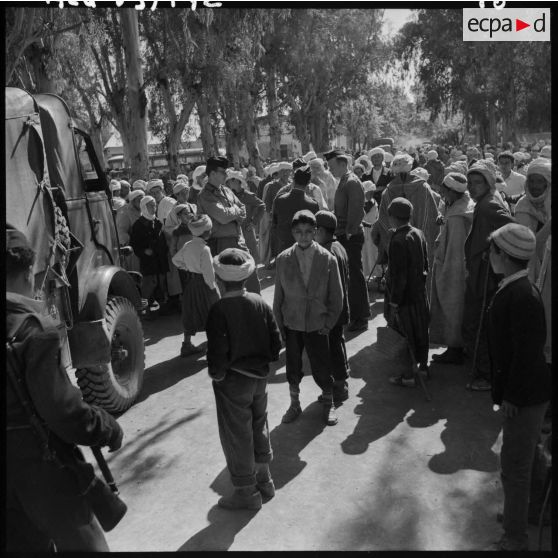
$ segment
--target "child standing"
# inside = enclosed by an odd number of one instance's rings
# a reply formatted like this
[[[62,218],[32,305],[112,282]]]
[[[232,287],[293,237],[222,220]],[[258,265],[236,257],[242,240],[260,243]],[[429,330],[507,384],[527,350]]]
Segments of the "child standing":
[[[300,384],[303,377],[302,366],[302,356],[303,348],[307,351],[314,380],[322,390],[323,418],[327,425],[336,425],[337,417],[333,403],[333,388],[334,382],[329,345],[329,334],[336,325],[343,308],[343,293],[340,275],[336,258],[326,249],[320,246],[315,240],[317,226],[315,217],[308,209],[297,211],[292,220],[291,229],[295,244],[278,255],[276,261],[276,278],[273,309],[286,347],[286,374],[289,385],[291,404],[282,419],[283,424],[293,422],[302,412],[299,400]]]
[[[527,267],[536,250],[536,239],[534,233],[523,225],[510,223],[494,231],[490,237],[489,259],[494,273],[503,277],[488,309],[488,343],[491,365],[493,402],[501,407],[503,418],[503,442],[501,450],[501,476],[504,494],[503,538],[490,549],[510,551],[528,550],[528,539],[527,535],[530,481],[537,443],[551,392],[551,378],[544,352],[546,337],[545,313],[541,297],[536,287],[529,281]]]
[[[388,208],[388,214],[391,226],[395,229],[388,246],[388,267],[386,281],[386,296],[385,315],[388,325],[401,332],[406,337],[419,370],[426,374],[428,370],[427,366],[429,345],[429,305],[426,289],[426,283],[428,272],[427,242],[422,231],[409,225],[413,209],[411,202],[399,196],[391,202]],[[414,369],[409,369],[405,374],[389,378],[390,382],[400,386],[415,387]]]
[[[178,269],[184,271],[181,275],[183,283],[182,308],[182,320],[184,331],[184,336],[180,356],[185,357],[204,351],[198,347],[194,346],[191,341],[191,336],[206,329],[206,323],[210,307],[219,299],[219,293],[215,280],[215,274],[210,250],[206,242],[211,235],[212,223],[210,218],[205,214],[189,222],[188,227],[193,236],[172,258],[173,263]]]
[[[281,347],[279,331],[271,309],[258,294],[248,293],[245,288],[245,282],[257,269],[254,260],[248,252],[235,248],[227,248],[214,258],[215,271],[223,285],[223,297],[210,308],[207,324],[208,350],[207,358],[209,374],[213,381],[220,438],[234,489],[233,495],[220,498],[218,505],[228,509],[261,509],[263,497],[268,499],[274,497],[275,491],[269,468],[272,456],[267,419],[267,377],[269,373],[269,362],[278,360]]]

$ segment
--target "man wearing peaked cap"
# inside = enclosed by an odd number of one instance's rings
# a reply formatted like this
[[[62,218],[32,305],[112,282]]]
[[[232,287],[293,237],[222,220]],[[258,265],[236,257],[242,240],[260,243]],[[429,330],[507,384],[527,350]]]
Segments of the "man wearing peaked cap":
[[[336,233],[337,238],[347,252],[349,264],[349,300],[351,321],[348,327],[348,331],[360,331],[368,329],[368,318],[370,314],[368,292],[363,272],[362,255],[362,250],[364,239],[362,220],[365,214],[364,209],[365,198],[362,183],[349,169],[350,156],[340,150],[333,150],[324,154],[333,175],[340,180],[335,194],[334,201],[334,212],[338,223]]]
[[[502,483],[504,496],[503,538],[490,549],[523,551],[528,549],[528,522],[531,473],[537,444],[551,392],[551,375],[543,350],[546,338],[545,312],[538,289],[529,281],[527,274],[528,261],[535,252],[536,242],[534,233],[522,225],[510,223],[494,231],[490,237],[489,260],[494,272],[503,277],[488,307],[488,327],[493,403],[501,407],[503,424],[503,441],[500,458]]]
[[[224,185],[227,177],[228,160],[224,157],[215,157],[208,159],[206,164],[207,182],[198,198],[198,213],[208,215],[213,223],[212,235],[207,243],[214,257],[226,248],[239,248],[248,252],[241,224],[246,220],[246,207],[238,198],[231,189]],[[255,271],[247,281],[247,289],[251,292],[260,293],[260,287],[257,274]]]

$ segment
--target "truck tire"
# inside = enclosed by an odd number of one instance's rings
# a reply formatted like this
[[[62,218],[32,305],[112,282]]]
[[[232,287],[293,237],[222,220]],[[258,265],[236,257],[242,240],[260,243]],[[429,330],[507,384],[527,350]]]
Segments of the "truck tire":
[[[107,302],[105,314],[106,323],[112,342],[112,359],[110,364],[105,364],[82,369],[76,371],[77,380],[85,401],[98,406],[113,414],[121,413],[131,406],[139,394],[142,386],[145,362],[143,331],[140,320],[134,306],[127,298],[118,296],[110,296]]]

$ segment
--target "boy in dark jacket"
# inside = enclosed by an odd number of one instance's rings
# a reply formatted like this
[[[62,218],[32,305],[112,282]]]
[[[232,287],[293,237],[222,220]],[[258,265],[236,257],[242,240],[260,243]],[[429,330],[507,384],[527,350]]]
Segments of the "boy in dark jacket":
[[[530,282],[527,275],[528,262],[535,252],[536,240],[531,230],[519,224],[512,223],[499,228],[490,235],[490,264],[495,274],[504,276],[488,308],[488,344],[492,377],[492,397],[495,405],[500,406],[504,418],[503,429],[503,443],[501,451],[501,475],[504,492],[503,537],[494,547],[499,550],[528,550],[527,532],[530,480],[536,446],[551,392],[550,372],[545,360],[544,351],[546,336],[546,326],[544,309],[539,292]]]
[[[269,363],[278,359],[281,346],[280,334],[271,309],[259,295],[247,292],[243,285],[255,270],[255,262],[248,252],[235,248],[228,248],[213,259],[216,275],[222,282],[222,298],[211,307],[207,322],[208,351],[207,356],[209,374],[213,380],[220,439],[234,488],[234,493],[219,500],[218,505],[228,509],[261,509],[263,497],[268,499],[274,497],[275,491],[269,468],[272,456],[267,419],[267,377],[269,373]]]
[[[429,305],[426,289],[426,283],[428,272],[428,261],[426,240],[422,231],[409,225],[413,208],[410,201],[399,196],[391,202],[388,208],[389,221],[394,229],[388,248],[388,267],[386,279],[386,296],[385,315],[388,325],[401,332],[407,339],[415,361],[422,373],[427,374],[429,340],[428,330],[429,324]],[[405,387],[415,387],[414,371],[410,368],[405,374],[390,378],[391,383]]]

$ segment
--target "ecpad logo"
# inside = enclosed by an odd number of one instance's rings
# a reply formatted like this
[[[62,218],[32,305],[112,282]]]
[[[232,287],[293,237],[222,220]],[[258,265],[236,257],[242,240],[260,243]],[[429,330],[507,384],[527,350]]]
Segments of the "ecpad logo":
[[[544,8],[508,8],[504,9],[476,8],[463,9],[463,41],[509,41],[513,42],[524,41],[550,41],[550,8]]]

